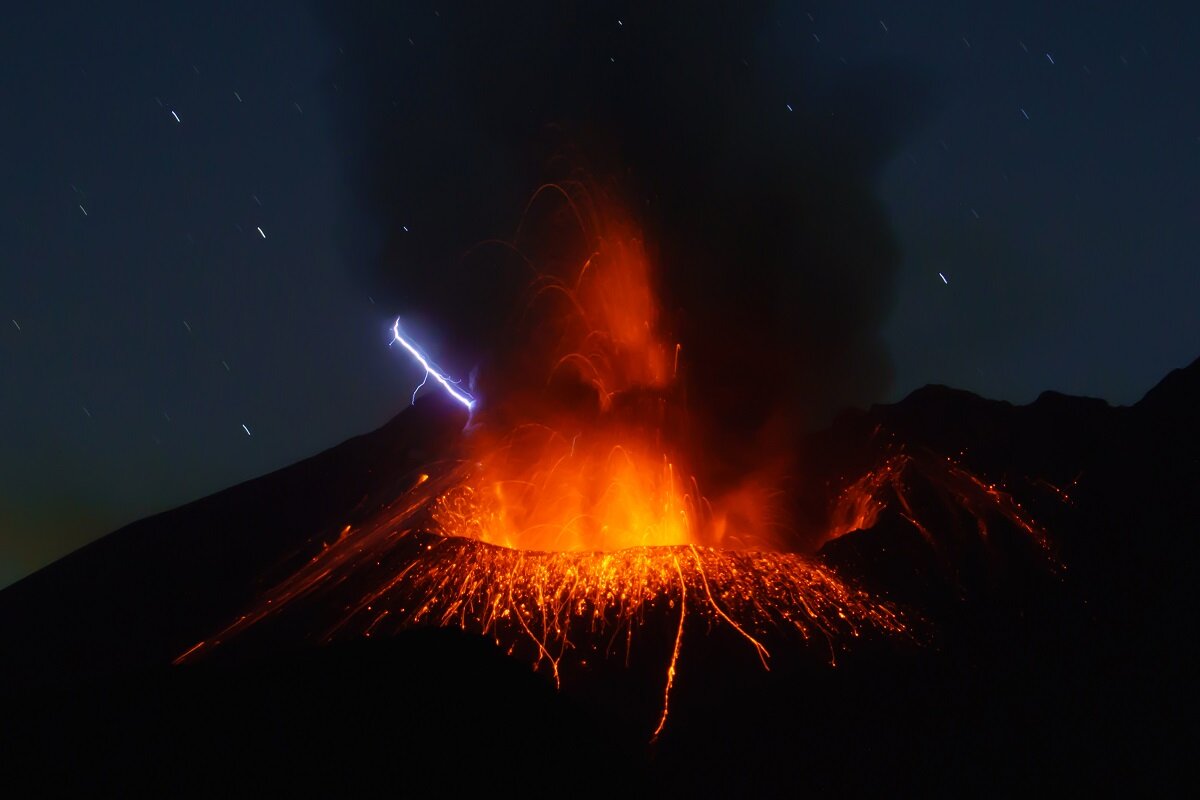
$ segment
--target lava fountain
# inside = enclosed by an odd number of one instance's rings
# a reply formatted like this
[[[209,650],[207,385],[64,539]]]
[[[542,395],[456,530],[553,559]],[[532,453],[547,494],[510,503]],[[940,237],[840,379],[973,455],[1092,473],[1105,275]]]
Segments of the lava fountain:
[[[669,337],[658,306],[651,264],[637,229],[620,211],[578,186],[545,186],[532,200],[525,219],[548,219],[552,233],[520,231],[512,247],[526,258],[531,274],[527,297],[467,389],[448,378],[396,326],[396,339],[469,414],[465,428],[444,458],[424,466],[404,490],[350,525],[226,629],[178,657],[185,662],[303,600],[337,610],[320,639],[385,635],[418,625],[452,626],[483,635],[561,681],[566,666],[621,654],[627,661],[641,638],[664,637],[662,699],[651,738],[663,731],[688,637],[727,628],[769,668],[774,642],[812,643],[834,664],[840,651],[862,635],[903,635],[910,623],[894,606],[857,588],[814,555],[790,548],[777,488],[781,461],[764,457],[764,468],[704,494],[693,467],[719,458],[690,433],[685,389],[686,351]],[[894,461],[852,487],[830,536],[867,526],[883,502],[880,490],[900,481]]]

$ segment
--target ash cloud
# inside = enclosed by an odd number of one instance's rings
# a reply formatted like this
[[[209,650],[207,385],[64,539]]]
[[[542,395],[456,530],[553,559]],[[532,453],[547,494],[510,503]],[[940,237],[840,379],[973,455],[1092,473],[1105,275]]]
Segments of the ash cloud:
[[[370,264],[362,277],[377,300],[435,336],[447,366],[462,373],[485,353],[527,279],[517,259],[483,240],[510,238],[533,191],[568,164],[586,163],[595,178],[617,178],[629,207],[643,224],[663,281],[664,304],[688,360],[690,405],[712,418],[758,427],[782,407],[803,425],[818,425],[842,407],[876,401],[890,384],[890,364],[879,332],[891,304],[899,252],[872,182],[929,103],[929,85],[914,68],[894,63],[852,67],[814,56],[796,11],[770,3],[729,4],[725,9],[516,2],[474,8],[397,7],[387,3],[330,3],[324,13],[342,48],[332,82],[341,137],[361,209],[384,238],[382,253],[362,253],[348,240],[351,262]]]

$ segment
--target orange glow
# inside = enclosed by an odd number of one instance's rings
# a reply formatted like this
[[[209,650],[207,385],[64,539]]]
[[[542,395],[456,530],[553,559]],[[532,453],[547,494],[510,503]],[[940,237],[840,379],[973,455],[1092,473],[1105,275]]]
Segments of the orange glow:
[[[980,539],[987,541],[990,520],[1001,520],[1022,531],[1050,556],[1050,542],[1045,532],[1030,516],[1013,496],[996,485],[985,482],[948,458],[900,453],[884,460],[880,465],[846,488],[832,511],[826,541],[853,531],[869,529],[875,525],[880,512],[894,502],[899,505],[902,514],[936,551],[939,546],[937,538],[921,520],[909,500],[909,481],[915,479],[927,484],[973,520]],[[1051,557],[1050,566],[1058,567]]]
[[[720,454],[702,452],[689,433],[682,383],[687,353],[662,326],[649,259],[635,226],[615,208],[602,208],[582,190],[548,186],[534,198],[528,218],[541,203],[553,202],[548,219],[570,218],[576,246],[531,262],[537,273],[521,312],[479,375],[470,422],[448,460],[424,465],[408,491],[351,525],[223,632],[179,656],[184,662],[298,601],[323,597],[339,618],[322,638],[381,635],[420,625],[450,626],[489,637],[505,650],[562,680],[562,664],[629,650],[639,629],[671,627],[673,637],[653,739],[663,732],[686,638],[724,628],[739,637],[769,667],[768,641],[814,642],[833,665],[839,649],[866,633],[901,635],[910,625],[894,607],[852,586],[814,554],[793,552],[779,532],[782,515],[770,469],[727,483],[706,499],[691,466],[719,464]],[[850,487],[834,512],[827,539],[873,525],[880,511],[897,496],[909,517],[920,526],[904,498],[902,474],[909,462],[898,456]],[[941,480],[983,517],[988,505],[1038,535],[1007,496],[950,464]]]
[[[525,425],[473,458],[460,483],[435,501],[433,517],[442,532],[511,548],[543,551],[610,552],[632,547],[680,545],[735,546],[766,545],[769,498],[765,490],[750,484],[712,504],[705,499],[684,466],[653,441],[642,441],[636,431],[581,430],[570,436],[542,426]],[[740,521],[741,527],[731,526],[731,517]]]
[[[486,397],[465,439],[465,462],[471,464],[460,484],[437,501],[434,518],[442,532],[521,550],[609,552],[637,546],[691,545],[772,548],[773,493],[770,486],[752,478],[707,500],[692,476],[692,444],[683,433],[687,422],[677,378],[681,348],[662,328],[650,264],[636,227],[615,208],[600,209],[588,193],[547,186],[535,197],[530,209],[549,202],[583,234],[574,267],[557,260],[539,273],[511,337],[501,345]]]

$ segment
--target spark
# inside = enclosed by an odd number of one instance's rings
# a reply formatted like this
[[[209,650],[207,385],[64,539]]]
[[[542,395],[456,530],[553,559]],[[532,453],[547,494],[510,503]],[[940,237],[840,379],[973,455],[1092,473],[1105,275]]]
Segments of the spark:
[[[89,215],[85,207],[81,204],[78,206],[81,211],[85,217]]]
[[[183,320],[182,322],[187,331],[190,333],[192,332],[192,329],[189,324],[186,320]]]
[[[251,436],[251,433],[246,424],[243,423],[241,426],[245,432],[247,436]]]
[[[1029,49],[1027,45],[1022,41],[1019,40],[1019,45],[1023,50],[1025,53],[1029,53]]]
[[[667,676],[661,716],[650,740],[652,744],[656,741],[665,726],[669,711],[670,692],[674,682],[681,647],[685,621],[687,617],[686,594],[686,583],[677,558],[673,556],[674,565],[679,576],[680,586],[680,620],[671,657],[667,670]]]
[[[204,647],[206,643],[205,641],[202,641],[190,648],[180,656],[179,656],[177,660],[181,661],[194,653]]]
[[[236,91],[234,91],[234,95],[237,100],[239,103],[243,102],[241,97],[240,94]]]
[[[419,362],[426,372],[426,380],[431,375],[442,385],[451,396],[469,410],[473,408],[475,402],[473,398],[457,389],[451,380],[442,374],[431,362],[426,359],[416,347],[402,336],[399,331],[399,318],[397,318],[392,330],[394,335],[393,341],[399,343]]]
[[[176,111],[172,110],[171,114],[177,123],[181,123],[181,119]]]
[[[881,18],[879,21],[880,25],[884,31],[886,33],[890,32],[887,25],[886,24]]]
[[[19,332],[22,330],[20,326],[16,320],[14,319],[11,320],[13,324]]]
[[[1026,120],[1030,120],[1030,116],[1024,108],[1020,108],[1020,111]]]
[[[265,234],[263,230],[260,226],[256,226],[257,231],[259,232],[261,237],[265,240],[266,238]]]
[[[221,363],[227,372],[231,370],[229,366],[225,360],[222,360]]]
[[[82,406],[82,409],[85,414],[88,418],[92,418],[92,414],[86,406]]]
[[[791,112],[793,111],[793,107],[789,104],[785,104],[788,111]]]
[[[1053,66],[1056,63],[1053,58],[1051,54],[1047,52],[1045,55],[1046,57]]]
[[[949,282],[946,276],[942,272],[938,272],[939,277],[940,277],[944,284],[948,285]]]

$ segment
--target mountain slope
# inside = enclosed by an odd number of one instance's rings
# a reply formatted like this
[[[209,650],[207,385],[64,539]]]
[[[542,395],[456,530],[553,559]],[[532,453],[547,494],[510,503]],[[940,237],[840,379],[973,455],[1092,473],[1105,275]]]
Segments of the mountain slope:
[[[847,484],[894,453],[931,461],[949,456],[983,480],[1004,485],[1047,528],[1060,571],[992,533],[986,545],[932,550],[897,503],[872,526],[825,543],[819,557],[865,587],[913,609],[931,625],[912,646],[866,647],[839,660],[839,667],[778,653],[768,673],[750,655],[725,653],[717,636],[688,640],[690,660],[676,677],[669,731],[650,751],[623,709],[663,689],[615,660],[598,680],[560,692],[489,642],[451,630],[407,632],[393,639],[313,648],[285,638],[247,658],[216,657],[185,669],[169,666],[174,656],[235,618],[265,588],[291,572],[353,515],[396,495],[422,464],[444,452],[466,420],[453,405],[432,394],[382,428],[292,466],[122,529],[0,592],[0,698],[6,710],[0,757],[55,791],[142,790],[173,794],[228,792],[349,792],[404,786],[464,787],[476,781],[544,794],[566,785],[584,794],[619,791],[772,793],[803,790],[1005,793],[1165,784],[1184,778],[1188,742],[1168,734],[1191,683],[1183,665],[1196,607],[1188,579],[1196,554],[1194,491],[1200,476],[1199,361],[1170,375],[1131,408],[1049,392],[1022,407],[942,387],[925,387],[896,404],[844,413],[831,428],[798,443],[806,480],[794,489],[797,518],[817,525]],[[972,527],[919,472],[904,475],[918,516],[940,520],[949,534]]]

